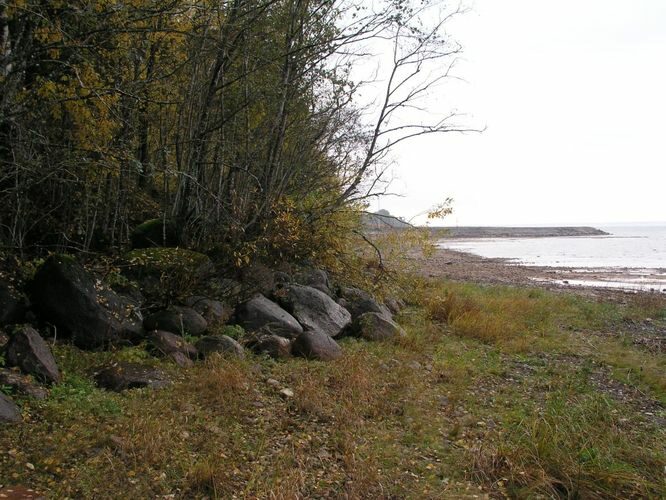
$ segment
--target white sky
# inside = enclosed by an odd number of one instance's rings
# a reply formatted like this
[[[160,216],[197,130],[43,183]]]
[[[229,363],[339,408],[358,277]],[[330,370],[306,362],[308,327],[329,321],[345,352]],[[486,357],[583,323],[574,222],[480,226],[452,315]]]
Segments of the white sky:
[[[466,79],[466,83],[451,83],[431,106],[452,101],[459,110],[470,114],[469,124],[488,127],[484,134],[428,136],[409,143],[397,152],[391,191],[403,197],[384,197],[372,205],[408,219],[449,197],[454,198],[454,214],[443,221],[447,224],[480,225],[578,224],[613,222],[666,221],[666,0],[474,0],[473,11],[457,19],[448,30],[466,49],[456,74]]]

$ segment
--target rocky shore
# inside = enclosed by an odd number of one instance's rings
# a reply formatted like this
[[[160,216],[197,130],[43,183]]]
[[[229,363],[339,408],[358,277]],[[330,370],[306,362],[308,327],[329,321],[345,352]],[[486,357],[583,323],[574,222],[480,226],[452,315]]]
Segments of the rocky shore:
[[[249,267],[240,281],[221,275],[206,255],[177,248],[144,248],[130,251],[119,265],[120,273],[95,271],[96,262],[85,266],[72,255],[54,254],[40,264],[31,278],[17,287],[15,277],[0,275],[0,355],[4,356],[0,368],[0,384],[15,393],[39,399],[49,398],[49,389],[61,383],[63,378],[50,346],[71,344],[84,351],[115,351],[130,346],[145,348],[149,357],[164,358],[185,370],[214,354],[243,359],[247,351],[277,359],[297,357],[313,360],[331,361],[343,355],[337,340],[347,336],[374,342],[406,335],[392,317],[405,305],[400,299],[380,301],[364,290],[332,283],[325,270],[308,267],[293,268],[289,272],[272,270],[264,266]],[[159,388],[169,385],[170,380],[164,372],[148,363],[137,363],[112,358],[110,362],[92,369],[91,377],[98,387],[116,392],[137,388]],[[21,410],[9,396],[0,393],[0,423],[16,423],[22,420]]]

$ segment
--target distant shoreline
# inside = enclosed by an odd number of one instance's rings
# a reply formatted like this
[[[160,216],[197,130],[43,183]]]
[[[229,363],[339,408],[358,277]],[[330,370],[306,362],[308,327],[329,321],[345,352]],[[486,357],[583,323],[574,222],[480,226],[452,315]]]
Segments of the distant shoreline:
[[[600,236],[606,236],[610,234],[600,229],[589,226],[537,227],[484,227],[462,226],[460,227],[434,227],[430,228],[433,233],[442,233],[437,236],[444,238],[457,239],[480,238],[527,238],[550,237]]]

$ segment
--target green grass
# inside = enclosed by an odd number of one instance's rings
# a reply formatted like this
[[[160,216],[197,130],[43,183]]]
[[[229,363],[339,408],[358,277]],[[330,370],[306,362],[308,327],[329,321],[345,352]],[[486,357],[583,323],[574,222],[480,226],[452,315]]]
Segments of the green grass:
[[[650,352],[619,333],[627,322],[664,322],[662,301],[639,299],[618,305],[540,290],[430,282],[418,284],[420,306],[410,307],[398,318],[409,336],[389,343],[369,343],[354,339],[341,340],[345,356],[336,362],[322,363],[297,359],[281,362],[250,356],[245,361],[215,357],[186,371],[151,357],[140,347],[109,353],[87,353],[64,345],[55,352],[65,378],[45,403],[19,399],[26,422],[22,426],[0,429],[0,449],[12,452],[0,455],[0,475],[7,484],[28,484],[54,497],[115,498],[120,494],[140,499],[174,494],[176,498],[227,497],[276,498],[312,497],[385,498],[471,498],[478,496],[601,498],[661,497],[665,495],[666,434],[663,426],[664,410],[655,401],[664,400],[666,373],[664,353]],[[107,393],[92,385],[92,370],[114,358],[158,364],[175,380],[167,389]],[[272,377],[295,392],[294,398],[282,398],[266,380]]]

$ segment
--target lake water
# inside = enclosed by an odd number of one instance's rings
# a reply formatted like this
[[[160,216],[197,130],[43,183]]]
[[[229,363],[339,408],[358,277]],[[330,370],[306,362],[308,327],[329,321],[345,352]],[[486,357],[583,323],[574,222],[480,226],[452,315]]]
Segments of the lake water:
[[[607,279],[581,280],[574,284],[604,286],[620,288],[653,289],[666,291],[666,225],[652,226],[635,225],[637,226],[596,226],[610,234],[606,236],[574,237],[516,238],[441,239],[439,245],[444,248],[471,253],[489,258],[502,258],[517,264],[564,268],[569,268],[583,272],[592,272],[596,275],[605,273],[616,277]]]

